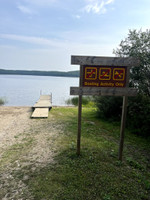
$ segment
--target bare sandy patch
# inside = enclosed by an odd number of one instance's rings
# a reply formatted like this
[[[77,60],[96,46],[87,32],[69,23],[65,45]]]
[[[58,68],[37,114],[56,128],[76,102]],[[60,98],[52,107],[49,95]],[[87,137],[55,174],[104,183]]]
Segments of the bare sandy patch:
[[[31,119],[30,117],[33,110],[29,107],[11,107],[1,106],[0,109],[0,160],[2,161],[0,165],[0,199],[4,200],[17,199],[34,199],[31,194],[29,189],[24,181],[29,178],[28,173],[30,173],[28,169],[34,171],[43,167],[48,164],[53,162],[53,158],[55,154],[56,148],[55,140],[56,140],[61,130],[51,117],[51,120],[45,119]],[[15,175],[19,173],[23,174],[22,175],[22,180],[18,179]]]

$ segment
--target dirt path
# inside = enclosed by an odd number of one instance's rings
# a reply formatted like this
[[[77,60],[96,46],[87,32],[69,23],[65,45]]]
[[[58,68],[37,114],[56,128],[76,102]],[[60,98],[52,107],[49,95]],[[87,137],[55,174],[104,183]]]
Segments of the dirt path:
[[[30,127],[30,126],[33,121],[31,121],[30,116],[31,110],[30,108],[16,107],[2,107],[1,105],[0,110],[0,148],[2,151],[6,148],[11,145],[15,142],[15,137],[19,134],[23,132]]]
[[[24,199],[34,199],[31,194],[29,188],[25,185],[24,181],[29,178],[28,174],[33,171],[33,172],[39,168],[46,166],[49,163],[53,162],[53,158],[56,147],[55,141],[58,136],[58,130],[61,130],[50,115],[50,119],[31,119],[31,108],[27,107],[7,107],[3,106],[5,107],[0,107],[0,199],[5,200],[15,199],[19,200]],[[22,175],[22,180],[17,178],[18,174]]]

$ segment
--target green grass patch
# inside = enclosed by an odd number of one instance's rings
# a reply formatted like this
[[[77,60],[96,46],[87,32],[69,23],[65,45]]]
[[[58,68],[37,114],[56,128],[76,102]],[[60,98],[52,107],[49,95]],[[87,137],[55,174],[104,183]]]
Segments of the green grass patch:
[[[29,137],[25,137],[27,138],[23,138],[21,142],[19,143],[14,144],[9,147],[2,155],[1,160],[0,169],[6,167],[4,166],[8,166],[6,165],[11,163],[9,162],[13,163],[18,159],[20,159],[20,156],[27,152],[28,152],[34,141],[33,142],[33,138]]]
[[[82,199],[91,200],[95,199],[100,200],[149,200],[150,196],[150,160],[149,155],[150,145],[149,141],[137,137],[126,131],[125,145],[124,150],[124,158],[122,164],[118,159],[118,152],[119,134],[120,126],[115,124],[102,121],[96,118],[95,108],[83,108],[82,119],[81,156],[76,156],[77,115],[77,108],[52,108],[50,115],[49,120],[53,119],[63,130],[63,132],[56,141],[58,147],[57,154],[54,159],[55,163],[49,163],[46,167],[31,173],[29,173],[30,178],[25,182],[29,187],[33,195],[36,200],[45,199],[50,199],[54,200],[58,199],[65,200],[78,200]]]
[[[93,98],[89,96],[83,96],[82,99],[82,106],[87,107],[96,105],[95,104]],[[66,104],[69,105],[79,106],[78,105],[78,99],[80,98],[76,97],[71,97],[73,98],[68,98],[70,99],[66,100]]]
[[[97,152],[93,148],[88,150],[84,149],[81,156],[79,157],[75,155],[73,150],[63,152],[56,158],[57,164],[52,166],[48,166],[40,171],[40,173],[36,173],[32,175],[32,179],[29,184],[35,196],[35,199],[43,199],[41,198],[50,199],[92,199],[148,199],[148,190],[149,186],[148,179],[141,174],[137,175],[133,169],[128,167],[128,165],[119,163],[112,158],[110,159],[107,154],[106,154],[101,151]]]

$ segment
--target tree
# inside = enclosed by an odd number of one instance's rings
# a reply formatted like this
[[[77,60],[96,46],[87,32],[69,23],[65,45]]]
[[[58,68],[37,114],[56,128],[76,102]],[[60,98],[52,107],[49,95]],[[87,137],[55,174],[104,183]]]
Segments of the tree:
[[[146,30],[145,32],[142,32],[142,30],[136,31],[138,30],[129,30],[129,32],[128,37],[124,40],[122,40],[119,46],[120,47],[115,50],[113,50],[113,52],[116,56],[123,57],[129,57],[129,56],[138,58],[140,61],[140,66],[138,67],[134,67],[131,69],[130,78],[130,86],[135,87],[139,89],[139,93],[150,97],[150,30]]]
[[[138,96],[133,98],[129,98],[128,110],[127,119],[127,123],[128,127],[132,128],[133,132],[140,135],[149,136],[150,132],[150,128],[149,123],[150,125],[150,30],[146,30],[145,32],[134,30],[129,30],[128,37],[121,41],[119,47],[112,51],[117,57],[134,57],[140,60],[140,66],[131,68],[130,77],[130,86],[133,87],[138,88]],[[97,107],[101,118],[113,119],[120,119],[122,103],[118,97],[97,97],[96,100]]]

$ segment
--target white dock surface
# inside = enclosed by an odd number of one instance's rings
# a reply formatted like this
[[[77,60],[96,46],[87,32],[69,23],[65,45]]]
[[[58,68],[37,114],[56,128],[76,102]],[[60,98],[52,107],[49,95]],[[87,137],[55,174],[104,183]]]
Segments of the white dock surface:
[[[33,113],[32,116],[32,118],[47,118],[48,116],[49,108],[36,108]]]
[[[34,106],[33,105],[34,111],[31,117],[34,118],[47,118],[48,116],[48,114],[51,107],[52,109],[52,96],[50,95],[41,95],[38,101],[39,102],[36,102]]]

